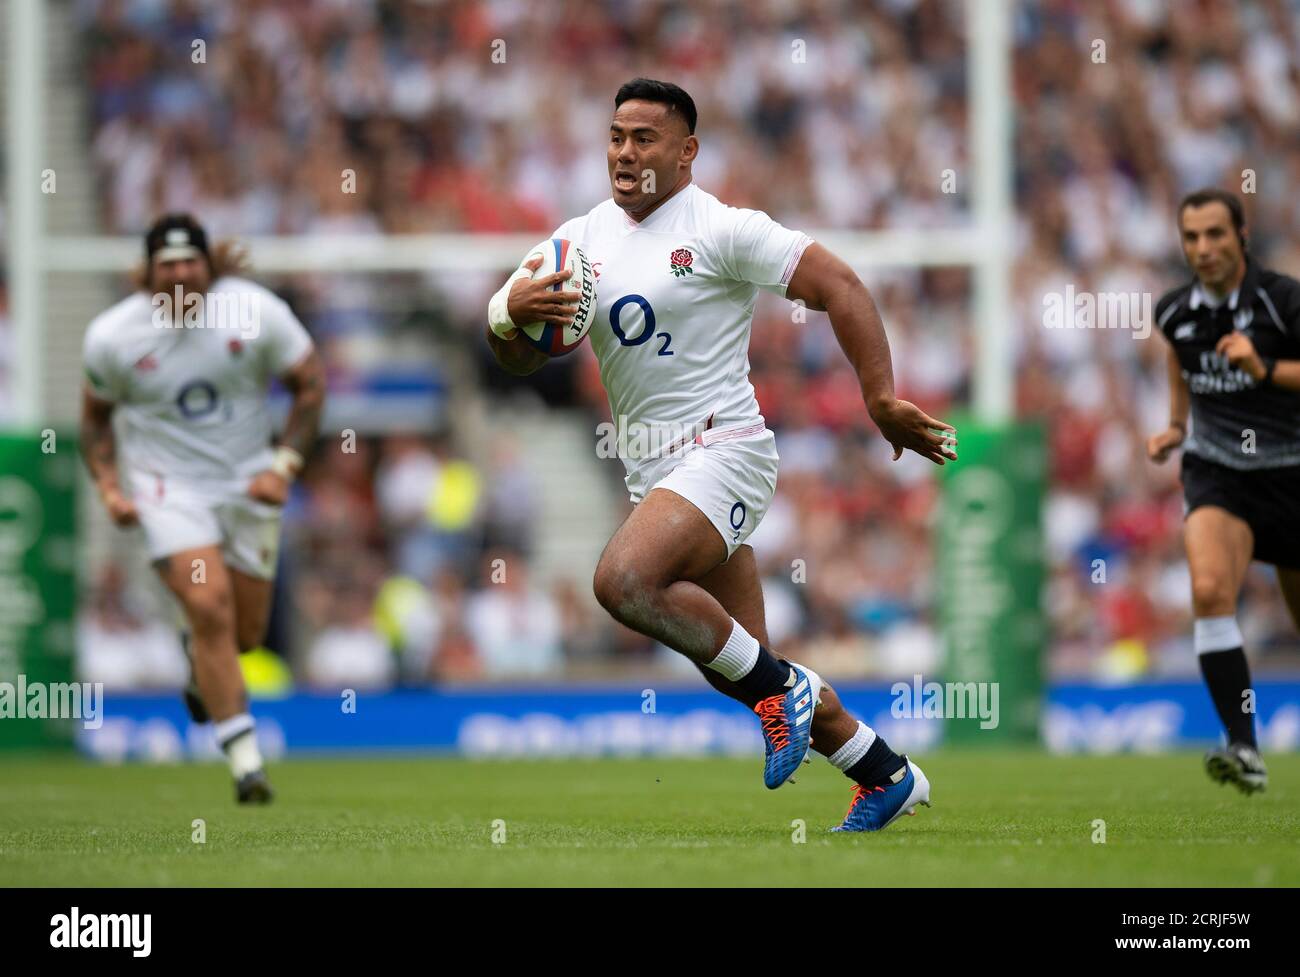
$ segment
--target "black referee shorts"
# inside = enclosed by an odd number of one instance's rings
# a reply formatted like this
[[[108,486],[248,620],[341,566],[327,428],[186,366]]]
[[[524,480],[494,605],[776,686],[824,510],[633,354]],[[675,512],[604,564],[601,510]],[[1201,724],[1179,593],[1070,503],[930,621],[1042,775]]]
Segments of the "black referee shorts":
[[[1182,458],[1181,477],[1184,490],[1186,515],[1201,506],[1218,506],[1246,522],[1251,528],[1254,538],[1253,559],[1281,567],[1300,569],[1300,466],[1245,471],[1227,467],[1184,452]]]

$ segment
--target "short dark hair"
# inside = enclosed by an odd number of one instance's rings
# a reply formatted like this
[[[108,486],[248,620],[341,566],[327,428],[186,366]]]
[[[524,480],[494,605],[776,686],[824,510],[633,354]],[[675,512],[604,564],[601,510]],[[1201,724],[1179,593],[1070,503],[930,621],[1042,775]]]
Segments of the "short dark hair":
[[[664,104],[681,114],[687,124],[689,133],[694,135],[697,121],[697,109],[691,96],[679,86],[671,83],[645,78],[636,78],[622,85],[615,96],[615,109],[630,100],[642,100]]]
[[[1208,187],[1191,192],[1181,199],[1177,213],[1181,231],[1181,220],[1184,210],[1189,207],[1199,207],[1216,202],[1223,204],[1229,212],[1233,226],[1244,249],[1247,243],[1243,231],[1245,223],[1244,209],[1240,199],[1233,193],[1213,187]]]

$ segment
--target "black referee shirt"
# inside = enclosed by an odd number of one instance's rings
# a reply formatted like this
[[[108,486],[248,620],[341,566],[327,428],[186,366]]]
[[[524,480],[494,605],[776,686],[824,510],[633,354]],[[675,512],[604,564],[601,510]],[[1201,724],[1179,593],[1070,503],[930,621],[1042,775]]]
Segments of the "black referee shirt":
[[[1238,289],[1215,309],[1209,306],[1196,279],[1162,295],[1155,308],[1157,324],[1176,352],[1190,393],[1191,427],[1183,449],[1207,460],[1239,470],[1274,468],[1300,465],[1300,394],[1269,384],[1262,387],[1243,370],[1230,367],[1226,358],[1214,353],[1218,339],[1236,329],[1248,337],[1259,355],[1266,359],[1300,359],[1300,281],[1260,267],[1248,259],[1245,277]],[[1254,431],[1253,446],[1246,432]]]

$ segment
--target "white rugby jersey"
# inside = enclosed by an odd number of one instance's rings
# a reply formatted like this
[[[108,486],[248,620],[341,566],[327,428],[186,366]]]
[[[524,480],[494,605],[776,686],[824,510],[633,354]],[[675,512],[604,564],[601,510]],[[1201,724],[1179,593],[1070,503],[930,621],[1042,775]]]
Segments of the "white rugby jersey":
[[[692,438],[707,427],[711,440],[761,431],[764,423],[749,378],[748,346],[758,288],[783,295],[810,238],[804,233],[785,228],[762,212],[730,207],[691,183],[637,224],[611,198],[560,226],[552,236],[571,240],[584,250],[597,276],[597,310],[588,338],[598,359],[615,426],[636,425],[621,455],[629,474],[671,445],[680,431]],[[637,445],[635,430],[663,431]]]
[[[312,348],[311,338],[284,301],[263,286],[229,275],[212,282],[207,299],[208,321],[221,321],[222,328],[159,328],[151,295],[139,290],[93,319],[84,338],[83,359],[88,385],[96,397],[116,403],[119,464],[125,471],[181,478],[217,486],[246,479],[272,464],[271,419],[268,407],[268,382],[300,362]],[[233,313],[228,317],[212,304],[214,294]],[[238,310],[254,318],[237,319]]]

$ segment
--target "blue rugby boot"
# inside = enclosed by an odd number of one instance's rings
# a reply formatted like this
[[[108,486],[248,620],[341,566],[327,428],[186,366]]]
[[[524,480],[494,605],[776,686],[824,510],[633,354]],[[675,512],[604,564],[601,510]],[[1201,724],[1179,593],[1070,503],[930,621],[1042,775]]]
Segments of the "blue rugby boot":
[[[788,690],[763,699],[753,709],[760,719],[765,743],[764,783],[770,789],[776,789],[789,780],[800,764],[808,760],[813,713],[820,700],[822,681],[816,673],[803,666],[787,661],[793,671],[794,683]]]
[[[883,830],[904,814],[914,814],[916,805],[930,806],[930,783],[920,768],[904,756],[905,766],[895,773],[896,781],[889,785],[869,788],[855,785],[853,799],[842,824],[830,830],[840,832],[866,832]]]

